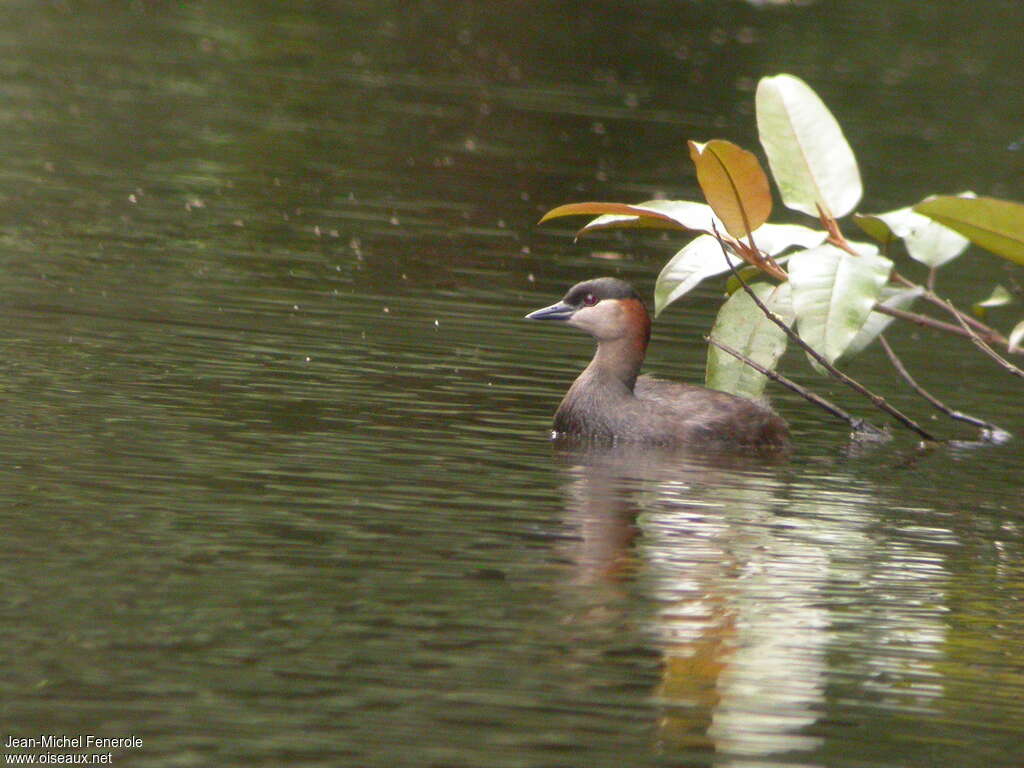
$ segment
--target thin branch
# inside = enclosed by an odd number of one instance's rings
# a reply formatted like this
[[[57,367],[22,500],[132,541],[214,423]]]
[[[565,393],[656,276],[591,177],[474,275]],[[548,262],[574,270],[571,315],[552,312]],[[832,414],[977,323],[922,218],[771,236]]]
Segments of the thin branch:
[[[957,308],[950,301],[940,297],[931,290],[927,290],[922,294],[924,298],[949,312],[963,325],[965,323],[970,326],[981,336],[1001,345],[1008,346],[1008,340],[1000,333],[975,317]]]
[[[960,321],[962,328],[967,332],[970,337],[972,342],[1002,367],[1010,373],[1019,377],[1024,378],[1024,371],[1011,363],[1001,356],[988,344],[966,323],[961,315],[952,304],[947,302],[948,308]]]
[[[908,385],[935,408],[953,419],[972,425],[992,434],[1005,434],[1006,431],[991,423],[950,408],[918,384],[903,364],[884,336],[880,334],[878,338],[886,354],[896,370]]]
[[[727,264],[744,290],[768,319],[782,329],[787,336],[825,369],[831,375],[870,400],[878,408],[891,416],[904,426],[928,441],[937,442],[937,439],[913,420],[891,405],[882,397],[873,393],[858,382],[836,368],[815,350],[811,347],[777,315],[765,305],[738,272],[728,254],[723,243],[719,240]],[[717,228],[713,224],[714,234],[718,236]]]
[[[957,308],[950,302],[934,293],[934,284],[935,268],[929,274],[928,285],[921,294],[923,298],[953,315],[958,321],[962,320],[974,328],[977,333],[990,344],[997,344],[1008,347],[1008,339],[998,331],[969,314]],[[942,322],[935,319],[934,323],[926,322],[918,323],[961,335],[970,335],[957,330],[957,326],[949,324],[941,324]],[[922,288],[898,273],[894,272],[891,280],[909,288]],[[920,315],[918,317],[926,318],[928,316]],[[902,319],[912,319],[906,316]]]
[[[789,379],[776,371],[767,368],[726,344],[707,335],[703,338],[708,342],[779,384],[784,386],[805,399],[846,423],[856,432],[870,433],[874,436],[884,436],[885,432],[862,419],[855,417],[825,398]]]
[[[958,325],[951,324],[933,317],[900,309],[882,304],[876,304],[873,311],[910,322],[918,325],[954,334],[966,338],[970,338],[970,333]]]

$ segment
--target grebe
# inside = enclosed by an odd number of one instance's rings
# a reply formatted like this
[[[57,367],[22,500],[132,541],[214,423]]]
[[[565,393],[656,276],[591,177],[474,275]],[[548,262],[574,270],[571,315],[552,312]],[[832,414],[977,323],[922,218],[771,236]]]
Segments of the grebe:
[[[598,345],[589,365],[572,384],[555,413],[554,428],[557,434],[604,440],[683,446],[783,448],[789,443],[786,423],[765,404],[700,386],[662,380],[639,373],[649,343],[651,320],[642,300],[629,284],[616,278],[604,277],[575,284],[558,303],[527,314],[526,319],[564,322],[589,333]]]

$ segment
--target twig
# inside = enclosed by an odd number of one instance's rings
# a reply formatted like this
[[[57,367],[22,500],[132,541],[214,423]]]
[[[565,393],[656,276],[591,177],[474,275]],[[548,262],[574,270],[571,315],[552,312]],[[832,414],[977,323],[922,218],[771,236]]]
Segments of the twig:
[[[973,327],[982,338],[991,344],[998,344],[1008,347],[1008,339],[995,329],[969,314],[958,309],[950,302],[937,295],[934,291],[934,283],[935,269],[929,273],[928,285],[922,292],[922,297]],[[915,318],[926,318],[924,323],[910,317],[901,317],[923,325],[929,325],[934,328],[961,335],[965,335],[956,325],[944,324],[940,321],[924,315],[916,315]],[[906,287],[919,288],[921,287],[899,274],[894,272],[891,279]]]
[[[991,423],[950,408],[918,384],[903,364],[884,336],[880,334],[878,338],[886,354],[896,370],[908,385],[935,408],[953,419],[967,423],[993,434],[1006,434],[1004,430]]]
[[[922,295],[927,300],[941,307],[952,314],[962,325],[966,324],[972,327],[976,333],[996,343],[1008,346],[1007,338],[983,322],[957,308],[949,301],[940,297],[930,290],[926,290]]]
[[[970,334],[961,327],[930,316],[911,312],[882,304],[876,304],[873,310],[887,315],[923,326],[961,336],[965,338],[970,338]]]
[[[726,344],[706,335],[704,340],[737,359],[761,374],[782,385],[841,420],[845,421],[853,429],[858,432],[870,432],[877,436],[885,435],[884,431],[860,418],[854,417],[841,408],[825,398],[789,379],[776,371],[765,367]]]
[[[873,405],[891,416],[904,426],[928,441],[937,442],[937,439],[913,420],[891,405],[882,397],[872,392],[855,380],[837,369],[807,343],[775,313],[769,310],[738,272],[728,254],[723,243],[719,240],[723,254],[732,273],[748,295],[769,320],[782,329],[787,336],[825,369],[829,373],[855,391],[869,399]],[[717,229],[713,223],[714,234],[718,237]]]
[[[972,342],[1007,371],[1019,377],[1024,378],[1024,371],[1011,363],[1001,356],[988,344],[966,323],[961,315],[951,303],[946,302],[950,311],[957,317],[962,327],[968,334]]]

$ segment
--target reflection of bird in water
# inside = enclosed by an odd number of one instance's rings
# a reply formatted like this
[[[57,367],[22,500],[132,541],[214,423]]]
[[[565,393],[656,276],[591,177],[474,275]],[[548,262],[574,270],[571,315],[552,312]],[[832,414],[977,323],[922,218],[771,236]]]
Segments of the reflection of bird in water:
[[[654,601],[642,628],[661,657],[661,678],[653,692],[660,711],[657,723],[658,748],[672,752],[692,750],[755,755],[812,748],[818,741],[800,732],[815,721],[822,699],[824,620],[814,576],[827,556],[817,547],[790,540],[778,520],[781,489],[774,466],[760,459],[631,444],[608,446],[580,445],[559,441],[555,453],[566,474],[566,521],[576,537],[562,550],[575,566],[573,583],[597,586],[585,602],[585,621],[595,632],[603,617],[610,622],[623,606],[623,584],[633,581]],[[602,596],[617,610],[605,615],[593,601]]]

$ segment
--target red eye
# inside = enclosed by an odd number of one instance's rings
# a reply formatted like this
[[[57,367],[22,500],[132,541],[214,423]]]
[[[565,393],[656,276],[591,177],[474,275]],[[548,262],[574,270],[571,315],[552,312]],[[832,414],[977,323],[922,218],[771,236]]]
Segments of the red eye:
[[[598,299],[595,295],[591,293],[587,293],[583,299],[583,305],[588,307],[593,306],[598,303]]]

